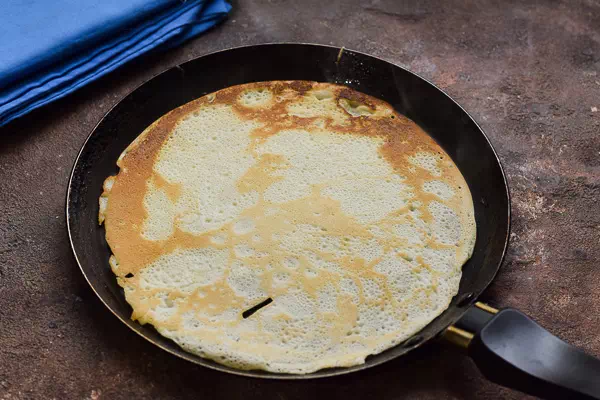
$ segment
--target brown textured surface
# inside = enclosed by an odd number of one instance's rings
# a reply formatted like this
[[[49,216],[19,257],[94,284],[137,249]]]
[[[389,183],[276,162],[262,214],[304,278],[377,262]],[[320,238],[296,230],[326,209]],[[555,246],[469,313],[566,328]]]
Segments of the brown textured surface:
[[[496,305],[519,307],[561,337],[600,357],[600,268],[600,110],[600,81],[600,4],[594,1],[390,1],[244,1],[237,2],[228,22],[170,53],[143,58],[75,93],[0,130],[0,399],[56,398],[61,399],[196,398],[261,399],[336,398],[490,399],[495,398],[521,399],[525,396],[486,382],[467,358],[440,344],[432,344],[401,359],[354,375],[311,382],[272,382],[234,377],[201,368],[162,352],[135,335],[107,311],[83,280],[69,249],[64,220],[64,198],[70,167],[83,140],[103,114],[120,98],[143,81],[167,67],[217,49],[243,44],[273,41],[297,41],[331,43],[371,53],[410,68],[442,86],[479,120],[495,145],[506,168],[513,197],[513,239],[507,259],[497,279],[483,297]]]

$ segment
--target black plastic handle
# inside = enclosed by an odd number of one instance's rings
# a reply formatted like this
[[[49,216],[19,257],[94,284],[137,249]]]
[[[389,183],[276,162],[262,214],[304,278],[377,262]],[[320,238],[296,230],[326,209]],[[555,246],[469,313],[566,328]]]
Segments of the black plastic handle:
[[[498,384],[546,399],[600,399],[600,360],[565,342],[550,333],[520,311],[508,308],[494,314],[473,306],[456,325],[459,329],[475,334],[468,344],[468,353],[486,378]]]

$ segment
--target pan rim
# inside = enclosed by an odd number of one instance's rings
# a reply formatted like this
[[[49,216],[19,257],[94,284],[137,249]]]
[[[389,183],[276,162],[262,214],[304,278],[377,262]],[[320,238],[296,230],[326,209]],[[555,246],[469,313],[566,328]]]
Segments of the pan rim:
[[[94,287],[83,267],[78,256],[71,229],[70,214],[70,200],[72,193],[72,186],[76,168],[83,152],[93,135],[109,114],[130,95],[149,82],[173,69],[182,68],[185,64],[206,57],[225,52],[267,46],[279,46],[286,45],[319,47],[346,51],[363,56],[373,58],[401,69],[421,79],[436,89],[457,106],[475,125],[486,142],[493,154],[501,174],[507,200],[507,229],[501,254],[495,269],[479,293],[471,298],[468,304],[473,304],[482,293],[486,290],[497,275],[505,258],[510,241],[511,223],[511,196],[505,171],[497,152],[489,138],[476,120],[456,101],[447,93],[429,80],[406,68],[380,57],[340,46],[303,42],[269,42],[264,43],[236,46],[210,52],[176,65],[171,66],[155,74],[138,85],[116,101],[94,126],[82,144],[76,156],[70,173],[66,195],[65,215],[70,247],[77,264],[88,285],[108,310],[131,330],[152,344],[173,355],[198,365],[218,371],[251,378],[263,378],[275,380],[295,380],[314,379],[332,377],[360,371],[385,363],[392,359],[379,359],[369,364],[365,363],[349,367],[323,369],[307,374],[286,374],[255,370],[244,370],[228,367],[183,351],[180,354],[153,340],[132,326],[131,321],[120,316],[103,298]],[[466,307],[457,314],[456,322],[465,314],[469,307]],[[408,353],[429,340],[428,339],[408,349]],[[399,354],[391,358],[399,358]],[[440,333],[445,331],[446,326]],[[407,339],[411,340],[414,335]]]

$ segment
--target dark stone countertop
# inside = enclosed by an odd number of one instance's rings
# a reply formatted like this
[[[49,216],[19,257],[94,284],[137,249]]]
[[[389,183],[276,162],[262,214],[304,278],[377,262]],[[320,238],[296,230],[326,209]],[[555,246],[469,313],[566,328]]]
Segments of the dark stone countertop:
[[[435,342],[406,356],[364,372],[326,380],[287,382],[246,379],[212,371],[176,358],[150,345],[118,321],[97,299],[82,276],[70,251],[65,225],[64,200],[70,169],[82,142],[104,113],[130,90],[162,70],[214,50],[250,43],[289,41],[333,44],[370,53],[411,69],[438,84],[464,106],[488,133],[506,168],[513,199],[513,229],[511,246],[502,270],[483,298],[495,305],[520,308],[558,336],[600,357],[600,110],[600,3],[594,0],[568,1],[410,1],[378,0],[356,1],[272,1],[237,0],[229,20],[214,30],[166,54],[148,56],[134,62],[74,94],[0,129],[0,399],[126,399],[135,398],[184,399],[188,398],[265,399],[334,398],[353,399],[519,399],[525,396],[486,382],[469,359],[447,346]]]

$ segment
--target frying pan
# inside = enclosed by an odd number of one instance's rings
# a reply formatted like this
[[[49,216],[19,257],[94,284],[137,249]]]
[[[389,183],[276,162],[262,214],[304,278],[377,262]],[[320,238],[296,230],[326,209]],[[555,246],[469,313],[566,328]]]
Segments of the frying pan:
[[[236,48],[209,54],[165,71],[134,90],[107,113],[86,140],[75,162],[70,179],[66,204],[67,223],[72,249],[84,276],[103,303],[124,323],[141,336],[168,352],[195,363],[224,372],[260,378],[299,379],[335,376],[369,368],[400,356],[436,337],[443,337],[464,348],[487,378],[497,383],[531,394],[551,399],[600,399],[600,361],[553,336],[519,311],[509,308],[499,311],[476,300],[493,279],[500,267],[508,244],[510,223],[510,203],[507,182],[497,155],[483,131],[467,113],[445,93],[426,80],[407,70],[372,56],[335,47],[309,44],[268,44]],[[116,160],[129,143],[150,124],[169,111],[201,96],[232,85],[269,80],[306,80],[339,83],[384,100],[418,124],[439,143],[452,158],[466,179],[473,197],[477,227],[476,245],[472,257],[464,266],[459,291],[446,311],[419,332],[404,342],[380,354],[368,357],[364,364],[346,368],[327,369],[305,375],[289,375],[233,369],[185,352],[173,342],[161,336],[149,325],[142,325],[129,319],[132,311],[108,264],[110,251],[104,237],[104,229],[97,224],[98,202],[105,177],[117,173]]]

